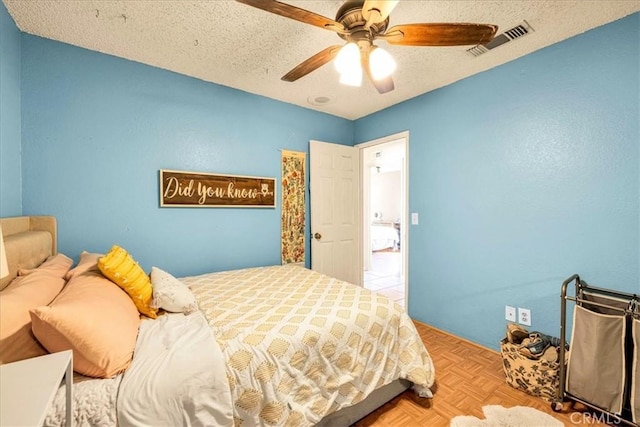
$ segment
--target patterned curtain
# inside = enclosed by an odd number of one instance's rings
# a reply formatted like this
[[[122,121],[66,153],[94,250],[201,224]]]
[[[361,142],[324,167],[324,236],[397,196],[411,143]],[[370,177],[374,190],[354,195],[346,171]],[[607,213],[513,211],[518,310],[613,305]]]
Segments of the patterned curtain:
[[[305,260],[305,173],[306,155],[302,152],[297,152],[282,150],[282,191],[281,248],[282,264],[295,263],[300,263],[304,264]]]

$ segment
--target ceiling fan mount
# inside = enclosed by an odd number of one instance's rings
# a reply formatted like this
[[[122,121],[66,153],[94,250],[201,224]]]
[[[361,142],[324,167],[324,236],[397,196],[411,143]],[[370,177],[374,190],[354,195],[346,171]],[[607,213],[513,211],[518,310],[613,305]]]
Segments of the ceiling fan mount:
[[[337,12],[335,21],[341,24],[345,30],[344,32],[337,32],[340,37],[349,42],[357,42],[368,37],[371,43],[379,34],[383,34],[387,29],[389,21],[389,17],[380,22],[372,23],[367,29],[367,20],[363,14],[363,10],[364,0],[347,0],[340,8]]]
[[[361,66],[356,65],[360,74],[364,71],[378,92],[382,94],[395,89],[391,74],[395,66],[394,61],[387,52],[373,45],[374,40],[379,38],[392,45],[405,46],[457,46],[485,44],[492,40],[498,29],[497,25],[468,23],[419,23],[395,25],[388,29],[389,17],[399,0],[347,0],[337,11],[335,20],[295,6],[275,0],[235,0],[238,2],[291,19],[337,33],[347,44],[354,43],[359,47]],[[344,45],[331,45],[299,64],[282,77],[283,81],[294,82],[336,58]],[[380,58],[384,53],[393,65],[388,74],[377,73],[373,59]]]

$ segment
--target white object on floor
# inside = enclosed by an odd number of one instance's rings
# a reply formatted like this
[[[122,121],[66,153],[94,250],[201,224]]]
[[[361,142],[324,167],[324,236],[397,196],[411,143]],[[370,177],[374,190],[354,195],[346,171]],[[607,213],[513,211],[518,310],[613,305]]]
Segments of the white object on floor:
[[[516,427],[564,427],[563,423],[552,416],[536,409],[528,407],[518,406],[510,408],[506,408],[498,405],[489,405],[482,408],[486,419],[481,419],[471,416],[457,416],[452,419],[450,425],[452,427]]]
[[[72,408],[73,360],[71,350],[59,352],[7,364],[0,366],[0,426],[15,426],[19,425],[38,426],[43,425],[44,419],[63,378],[65,376],[66,392],[66,426],[73,426]]]

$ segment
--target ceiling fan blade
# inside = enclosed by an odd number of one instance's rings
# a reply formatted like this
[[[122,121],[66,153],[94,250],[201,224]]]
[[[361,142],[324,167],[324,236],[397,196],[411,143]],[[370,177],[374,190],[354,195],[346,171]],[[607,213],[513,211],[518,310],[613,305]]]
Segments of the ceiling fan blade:
[[[293,82],[315,70],[334,59],[342,46],[338,45],[333,45],[319,52],[298,65],[281,78],[282,81]]]
[[[417,24],[409,24],[393,26],[381,37],[389,43],[393,45],[412,46],[455,46],[483,44],[492,40],[498,28],[496,25],[486,24],[456,23],[421,23]]]
[[[382,22],[386,19],[397,4],[400,0],[365,0],[362,9],[362,14],[366,21],[369,26],[376,23]]]
[[[344,31],[345,29],[343,25],[331,19],[307,10],[274,0],[235,0],[241,3],[269,12],[295,20],[322,28],[334,31]]]
[[[391,75],[383,79],[377,80],[374,79],[371,72],[369,58],[371,49],[366,49],[361,51],[361,62],[362,68],[371,82],[379,93],[383,94],[394,90],[394,84]]]

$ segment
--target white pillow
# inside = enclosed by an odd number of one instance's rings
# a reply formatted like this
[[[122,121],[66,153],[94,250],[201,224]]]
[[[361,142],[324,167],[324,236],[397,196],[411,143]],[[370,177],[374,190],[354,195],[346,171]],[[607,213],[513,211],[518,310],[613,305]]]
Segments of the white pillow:
[[[152,267],[150,277],[153,290],[153,298],[155,307],[164,309],[169,312],[181,312],[189,314],[197,310],[197,304],[194,296],[188,287],[170,274],[156,267]]]

